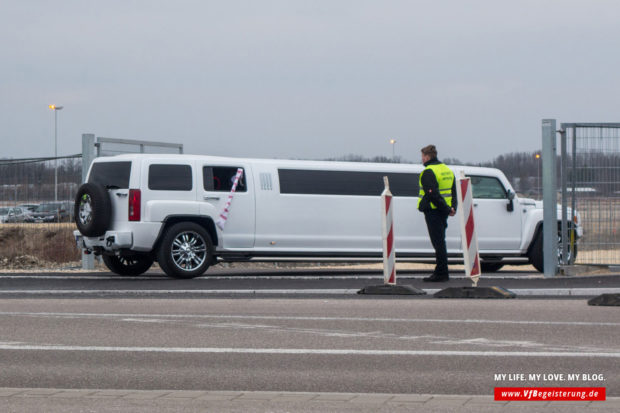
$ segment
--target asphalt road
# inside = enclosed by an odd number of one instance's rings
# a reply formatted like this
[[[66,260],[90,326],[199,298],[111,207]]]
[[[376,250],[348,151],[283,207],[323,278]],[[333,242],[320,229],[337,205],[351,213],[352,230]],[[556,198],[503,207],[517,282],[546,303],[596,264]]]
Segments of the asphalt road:
[[[192,294],[191,289],[263,288],[357,286],[379,281],[371,276],[347,277],[244,277],[233,276],[185,281],[151,277],[124,279],[103,274],[6,276],[0,279],[0,389],[91,389],[124,390],[301,392],[357,394],[471,395],[491,397],[495,387],[535,386],[556,387],[605,387],[608,397],[620,396],[620,324],[617,307],[592,307],[580,298],[485,300],[394,299],[388,297],[332,296],[324,294],[301,298],[286,293],[260,299],[243,295],[233,298]],[[152,295],[130,296],[114,292],[129,288],[181,291],[171,299]],[[22,411],[33,408],[31,399],[9,397],[11,410]],[[522,273],[521,278],[507,277],[509,281],[527,283],[541,280]],[[78,291],[110,290],[112,295],[82,295]],[[614,283],[593,277],[585,285]],[[66,298],[52,292],[75,289]],[[408,281],[421,284],[417,274]],[[466,281],[458,278],[450,283],[456,285]],[[324,405],[327,409],[346,410]]]
[[[0,347],[0,387],[222,390],[254,390],[456,394],[488,395],[497,384],[494,374],[602,374],[609,395],[620,395],[618,368],[620,357],[618,310],[614,307],[591,307],[578,300],[478,301],[456,300],[307,300],[285,299],[244,300],[236,299],[145,300],[130,299],[0,300],[0,328],[2,332]],[[579,385],[600,385],[600,380],[578,380]],[[559,381],[537,382],[546,385],[567,385]],[[529,382],[503,382],[501,384],[533,384]]]

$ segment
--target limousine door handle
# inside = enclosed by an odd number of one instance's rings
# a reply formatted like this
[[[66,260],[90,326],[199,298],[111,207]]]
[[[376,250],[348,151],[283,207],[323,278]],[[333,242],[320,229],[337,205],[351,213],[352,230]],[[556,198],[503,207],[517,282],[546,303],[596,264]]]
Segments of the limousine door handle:
[[[203,196],[204,200],[213,200],[215,201],[220,200],[220,197],[218,196]]]

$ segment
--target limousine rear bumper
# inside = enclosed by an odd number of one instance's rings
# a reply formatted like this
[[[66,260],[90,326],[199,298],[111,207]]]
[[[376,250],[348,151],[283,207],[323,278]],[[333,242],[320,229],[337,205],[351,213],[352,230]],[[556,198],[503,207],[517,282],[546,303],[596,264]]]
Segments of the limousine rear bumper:
[[[78,249],[85,249],[93,251],[96,250],[102,250],[113,251],[115,250],[131,248],[133,241],[133,236],[131,232],[111,231],[107,231],[104,235],[97,237],[84,237],[77,229],[73,232]]]

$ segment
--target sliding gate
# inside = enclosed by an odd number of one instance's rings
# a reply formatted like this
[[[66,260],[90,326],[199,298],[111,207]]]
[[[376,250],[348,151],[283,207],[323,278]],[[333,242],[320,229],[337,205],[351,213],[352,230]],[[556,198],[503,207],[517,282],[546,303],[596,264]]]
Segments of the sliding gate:
[[[574,264],[597,265],[620,265],[620,123],[562,123],[558,132],[560,140],[560,153],[558,169],[558,197],[562,207],[562,236],[558,251],[560,264],[565,265]],[[578,213],[583,229],[583,238],[575,245],[571,228]]]

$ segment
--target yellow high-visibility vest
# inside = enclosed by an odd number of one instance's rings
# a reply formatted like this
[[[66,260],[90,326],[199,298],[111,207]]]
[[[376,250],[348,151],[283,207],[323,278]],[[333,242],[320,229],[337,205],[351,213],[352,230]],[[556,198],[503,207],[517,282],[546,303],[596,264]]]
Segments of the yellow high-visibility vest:
[[[435,175],[438,183],[438,187],[440,194],[444,199],[446,203],[449,207],[452,207],[452,191],[451,191],[455,178],[453,173],[443,162],[438,164],[432,164],[427,166],[425,170],[431,169]],[[423,172],[419,178],[419,195],[418,208],[425,193],[422,186],[422,176]],[[437,209],[437,206],[431,202],[430,204],[432,209]]]

